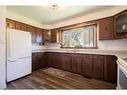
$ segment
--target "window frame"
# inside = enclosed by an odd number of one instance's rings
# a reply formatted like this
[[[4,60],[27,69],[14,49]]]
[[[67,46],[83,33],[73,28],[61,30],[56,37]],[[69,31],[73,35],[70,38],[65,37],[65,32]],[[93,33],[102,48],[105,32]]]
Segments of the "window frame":
[[[97,49],[98,48],[97,45],[97,24],[92,24],[88,25],[76,27],[66,28],[68,29],[64,28],[66,29],[61,29],[60,33],[61,31],[60,35],[61,33],[60,37],[61,35],[61,48],[72,49],[76,47],[64,47],[62,44],[63,40],[63,33],[64,31],[73,29],[78,28],[84,27],[93,26],[95,27],[95,30],[93,34],[93,37],[94,41],[93,39],[94,46],[90,47],[77,47],[79,49]]]

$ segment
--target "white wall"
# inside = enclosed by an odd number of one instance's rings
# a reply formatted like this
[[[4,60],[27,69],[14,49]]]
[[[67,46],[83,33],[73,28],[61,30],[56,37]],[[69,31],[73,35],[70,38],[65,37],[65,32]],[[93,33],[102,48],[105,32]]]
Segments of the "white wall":
[[[5,27],[5,16],[6,8],[1,6],[0,7],[0,89],[2,89],[6,87],[6,58],[5,60],[6,56],[6,52],[5,49],[6,51],[6,47],[5,32],[6,32]]]
[[[39,50],[46,49],[45,45],[32,44],[32,50]]]
[[[117,40],[109,40],[99,41],[98,44],[99,49],[106,50],[123,50],[127,51],[127,39],[119,39]]]
[[[44,25],[41,23],[35,21],[31,19],[20,15],[7,10],[6,14],[6,18],[8,18],[21,22],[31,25],[45,29],[49,28],[48,27],[48,25]]]

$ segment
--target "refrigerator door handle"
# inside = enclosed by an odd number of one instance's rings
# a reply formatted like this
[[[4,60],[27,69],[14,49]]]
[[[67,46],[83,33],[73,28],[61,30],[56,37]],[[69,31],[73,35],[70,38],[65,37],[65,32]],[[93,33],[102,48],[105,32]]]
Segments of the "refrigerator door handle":
[[[19,59],[30,58],[32,56],[28,56],[26,57],[22,57],[17,59]]]
[[[9,62],[16,62],[17,60],[10,61],[9,59]]]
[[[8,58],[7,60],[11,62],[15,62],[19,60],[15,58],[16,59],[12,58]]]

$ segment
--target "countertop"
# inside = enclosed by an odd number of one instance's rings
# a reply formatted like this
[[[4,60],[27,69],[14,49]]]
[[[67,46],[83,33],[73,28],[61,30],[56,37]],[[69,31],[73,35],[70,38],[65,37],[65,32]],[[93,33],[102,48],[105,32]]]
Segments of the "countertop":
[[[69,53],[78,53],[91,54],[97,54],[110,55],[114,55],[118,57],[119,58],[127,58],[127,51],[117,50],[105,50],[91,49],[84,49],[86,50],[79,49],[75,52],[74,51],[74,49],[44,49],[40,50],[33,50],[32,53],[41,52],[60,52]]]
[[[82,50],[84,49],[78,49],[75,53],[74,51],[74,49],[45,49],[41,50],[33,50],[32,53],[41,52],[59,52],[70,53],[74,53],[88,54],[95,54],[108,55],[113,55],[117,57],[119,61],[121,61],[125,63],[127,61],[123,60],[124,59],[122,58],[127,59],[127,51],[117,50],[106,50],[92,49],[88,49]],[[127,69],[127,66],[126,67]]]

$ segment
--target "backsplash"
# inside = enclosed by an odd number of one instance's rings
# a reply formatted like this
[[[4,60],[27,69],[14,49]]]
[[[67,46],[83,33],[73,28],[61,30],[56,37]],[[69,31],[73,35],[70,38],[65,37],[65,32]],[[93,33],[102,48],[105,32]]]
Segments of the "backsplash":
[[[46,43],[45,46],[47,49],[60,49],[61,45],[60,47],[60,44],[56,43]]]
[[[32,50],[37,50],[46,49],[45,45],[32,44]]]
[[[126,52],[127,48],[127,39],[119,39],[117,40],[110,40],[98,41],[98,49],[103,50],[125,50]],[[56,43],[45,43],[45,45],[39,46],[35,44],[33,44],[32,50],[48,49],[60,49],[60,44]]]
[[[106,50],[127,50],[127,39],[120,39],[116,40],[111,40],[99,41],[98,43],[99,49]]]

